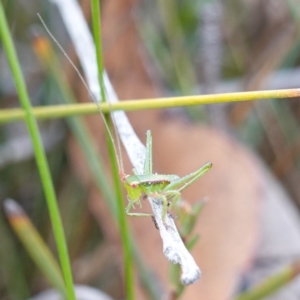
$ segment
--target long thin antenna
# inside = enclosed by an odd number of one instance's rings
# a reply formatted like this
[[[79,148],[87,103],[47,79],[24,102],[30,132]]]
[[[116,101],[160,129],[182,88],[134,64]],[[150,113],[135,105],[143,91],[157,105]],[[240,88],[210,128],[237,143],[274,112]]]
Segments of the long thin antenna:
[[[66,52],[51,32],[42,18],[38,12],[37,15],[40,20],[46,31],[70,63],[74,69],[87,90],[90,96],[93,101],[97,106],[99,112],[102,118],[107,132],[112,142],[114,150],[116,154],[119,171],[121,175],[122,179],[123,179],[125,173],[124,172],[123,160],[122,159],[121,150],[120,139],[117,132],[115,125],[115,120],[113,114],[111,114],[115,130],[117,141],[117,148],[115,142],[115,141],[110,130],[98,101],[97,100],[94,96],[82,75],[79,70],[70,58]],[[111,104],[108,98],[107,104],[108,103],[111,112]]]

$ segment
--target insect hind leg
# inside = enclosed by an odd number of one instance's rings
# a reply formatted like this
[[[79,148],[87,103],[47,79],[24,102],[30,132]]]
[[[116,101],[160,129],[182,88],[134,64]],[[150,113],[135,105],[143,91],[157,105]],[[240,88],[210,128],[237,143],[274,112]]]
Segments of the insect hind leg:
[[[168,191],[164,191],[163,194],[167,196],[168,200],[168,208],[167,212],[169,212],[177,201],[178,201],[181,195],[181,193],[179,191],[175,190],[172,190]],[[172,201],[169,201],[170,200]]]

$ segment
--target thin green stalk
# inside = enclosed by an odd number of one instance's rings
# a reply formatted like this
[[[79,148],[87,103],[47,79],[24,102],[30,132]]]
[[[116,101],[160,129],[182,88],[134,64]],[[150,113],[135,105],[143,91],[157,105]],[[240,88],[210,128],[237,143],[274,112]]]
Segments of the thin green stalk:
[[[4,210],[9,221],[13,229],[19,238],[25,248],[44,276],[48,279],[49,283],[64,295],[66,294],[65,287],[61,271],[57,262],[53,255],[46,244],[43,240],[39,233],[21,207],[18,203],[11,199],[5,199],[4,202]]]
[[[0,260],[1,262],[0,275],[2,283],[4,282],[4,288],[7,294],[8,299],[21,300],[27,299],[30,297],[30,293],[28,283],[24,269],[23,262],[21,257],[19,251],[17,251],[17,246],[8,228],[7,222],[4,221],[4,216],[1,212],[0,219],[0,235],[1,239],[0,246]]]
[[[101,96],[102,102],[107,102],[106,98],[104,81],[103,78],[104,66],[102,52],[101,28],[100,5],[100,1],[98,0],[92,0],[91,2],[92,18],[93,26],[94,40],[96,49],[96,53],[98,70],[98,78],[101,92]]]
[[[0,33],[14,79],[19,96],[21,104],[25,113],[25,117],[27,125],[32,141],[36,159],[47,202],[56,241],[67,293],[66,297],[70,300],[75,300],[75,295],[71,270],[65,238],[54,189],[49,168],[36,121],[32,111],[31,105],[22,73],[18,61],[16,52],[11,37],[1,1],[0,4]]]
[[[292,281],[300,272],[300,261],[295,261],[281,270],[274,274],[272,274],[250,290],[246,291],[235,298],[235,300],[259,300],[264,298],[272,294],[288,283]]]
[[[124,276],[125,280],[126,294],[128,300],[134,300],[134,288],[133,263],[130,241],[129,227],[125,215],[125,210],[121,187],[120,183],[119,172],[119,168],[116,157],[117,153],[114,145],[111,139],[111,135],[108,132],[107,137],[111,163],[112,165],[113,177],[115,185],[117,200],[117,204],[119,208],[118,213],[119,230],[121,235],[125,272]],[[97,64],[98,66],[99,82],[101,90],[101,94],[102,100],[106,102],[105,87],[103,77],[104,68],[103,63],[101,33],[100,0],[92,0],[91,4],[92,6],[92,12],[93,30],[96,49]],[[106,121],[108,124],[108,130],[113,127],[108,117],[105,117]]]
[[[300,96],[300,88],[294,89],[271,90],[263,91],[242,92],[232,93],[188,96],[176,97],[146,99],[126,100],[115,103],[100,103],[99,105],[102,112],[104,113],[112,111],[133,111],[149,109],[169,108],[183,106],[203,105],[210,104],[223,103],[238,102],[279,98],[294,98]],[[77,103],[79,104],[67,105],[61,105],[42,107],[38,107],[32,108],[33,115],[38,119],[45,119],[60,118],[78,115],[98,114],[100,109],[93,103]],[[20,109],[5,109],[0,111],[0,123],[2,123],[25,119],[25,112]]]

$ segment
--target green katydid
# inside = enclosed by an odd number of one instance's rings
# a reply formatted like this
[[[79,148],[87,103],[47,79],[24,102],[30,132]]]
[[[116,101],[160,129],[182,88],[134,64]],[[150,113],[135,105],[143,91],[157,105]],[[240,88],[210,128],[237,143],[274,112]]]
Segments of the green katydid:
[[[152,169],[153,162],[152,159],[152,136],[150,131],[148,130],[146,134],[147,135],[146,146],[146,154],[144,164],[144,171],[142,175],[136,174],[122,176],[122,180],[127,191],[127,197],[129,202],[126,208],[126,213],[131,216],[141,217],[148,216],[154,217],[151,213],[133,213],[129,210],[134,207],[135,203],[141,206],[140,199],[148,196],[162,201],[163,208],[162,219],[164,221],[167,213],[168,213],[176,202],[180,197],[182,191],[196,181],[204,174],[211,169],[212,163],[208,162],[199,169],[192,173],[181,178],[176,175],[169,175],[153,174]]]

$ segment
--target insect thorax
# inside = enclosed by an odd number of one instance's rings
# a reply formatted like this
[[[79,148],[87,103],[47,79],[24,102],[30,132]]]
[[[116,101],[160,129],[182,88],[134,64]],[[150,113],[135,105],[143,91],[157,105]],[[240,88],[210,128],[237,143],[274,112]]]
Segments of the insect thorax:
[[[128,198],[133,201],[137,201],[143,194],[149,195],[151,193],[159,192],[163,190],[168,184],[175,180],[179,179],[179,176],[175,175],[168,175],[154,174],[149,175],[132,175],[127,177],[124,183],[126,189],[128,194]]]

